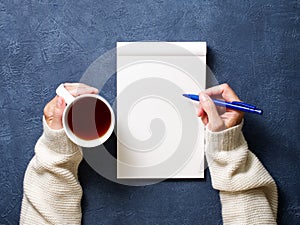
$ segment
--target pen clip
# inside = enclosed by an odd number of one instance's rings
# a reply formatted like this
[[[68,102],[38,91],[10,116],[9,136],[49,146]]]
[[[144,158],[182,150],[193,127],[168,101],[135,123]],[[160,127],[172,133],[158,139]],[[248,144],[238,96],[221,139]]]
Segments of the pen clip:
[[[242,102],[234,101],[230,103],[232,103],[232,104],[241,106],[246,107],[252,109],[256,109],[256,106]]]

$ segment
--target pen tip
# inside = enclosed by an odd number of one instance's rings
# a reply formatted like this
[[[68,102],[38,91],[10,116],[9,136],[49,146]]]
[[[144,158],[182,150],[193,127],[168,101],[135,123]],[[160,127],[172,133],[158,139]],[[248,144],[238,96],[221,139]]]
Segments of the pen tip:
[[[185,97],[189,97],[189,95],[187,94],[181,94]]]

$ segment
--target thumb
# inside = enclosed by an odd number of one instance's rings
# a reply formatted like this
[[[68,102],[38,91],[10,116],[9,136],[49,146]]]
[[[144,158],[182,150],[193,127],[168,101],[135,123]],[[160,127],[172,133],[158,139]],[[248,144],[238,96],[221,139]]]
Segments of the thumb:
[[[62,120],[62,116],[65,108],[66,106],[64,99],[62,97],[58,96],[56,102],[56,104],[54,110],[52,123],[52,127],[58,129],[64,128],[63,127]]]
[[[212,131],[220,131],[225,129],[225,125],[224,122],[219,115],[216,107],[214,103],[210,97],[206,94],[202,92],[200,94],[199,92],[200,102],[201,104],[203,109],[206,113],[208,117],[208,121],[207,128]]]

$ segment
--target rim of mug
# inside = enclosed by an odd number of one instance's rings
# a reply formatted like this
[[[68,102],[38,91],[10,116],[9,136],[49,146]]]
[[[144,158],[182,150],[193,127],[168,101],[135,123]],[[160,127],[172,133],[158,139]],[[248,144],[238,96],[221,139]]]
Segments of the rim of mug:
[[[95,147],[105,143],[111,135],[114,129],[115,125],[115,117],[114,112],[111,106],[105,98],[99,95],[93,94],[84,94],[74,98],[74,100],[69,104],[66,107],[63,114],[63,127],[67,135],[72,142],[82,147]],[[96,98],[104,102],[110,111],[111,115],[111,121],[110,126],[104,135],[96,139],[90,140],[85,140],[75,135],[71,130],[68,124],[68,121],[67,114],[73,104],[81,99],[87,97],[91,97]]]

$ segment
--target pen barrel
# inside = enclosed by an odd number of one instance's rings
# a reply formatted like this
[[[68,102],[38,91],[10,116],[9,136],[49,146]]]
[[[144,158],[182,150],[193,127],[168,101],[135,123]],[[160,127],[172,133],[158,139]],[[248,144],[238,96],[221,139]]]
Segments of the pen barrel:
[[[256,108],[256,106],[252,105],[242,102],[235,101],[231,102],[227,102],[222,100],[214,99],[212,99],[215,104],[215,105],[228,108],[245,112],[249,113],[253,113],[261,115],[263,114],[263,110]],[[199,96],[194,94],[183,94],[183,96],[196,101],[199,101]]]
[[[263,114],[263,110],[255,108],[250,108],[240,105],[233,104],[229,102],[224,101],[216,99],[213,99],[214,103],[218,106],[225,107],[232,109],[241,111],[249,113],[253,113],[261,115]]]

